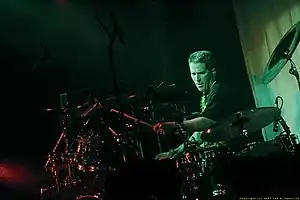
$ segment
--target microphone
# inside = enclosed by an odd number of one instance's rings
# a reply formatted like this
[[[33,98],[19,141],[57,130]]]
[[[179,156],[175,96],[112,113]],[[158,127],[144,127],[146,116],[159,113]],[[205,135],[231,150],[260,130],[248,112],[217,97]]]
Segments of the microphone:
[[[115,32],[119,38],[120,41],[123,45],[124,43],[122,32],[120,28],[119,23],[117,21],[113,12],[111,12],[111,15],[115,29]]]
[[[273,132],[278,132],[279,126],[279,119],[276,119],[273,123]],[[276,98],[275,101],[275,107],[278,108],[278,98]]]

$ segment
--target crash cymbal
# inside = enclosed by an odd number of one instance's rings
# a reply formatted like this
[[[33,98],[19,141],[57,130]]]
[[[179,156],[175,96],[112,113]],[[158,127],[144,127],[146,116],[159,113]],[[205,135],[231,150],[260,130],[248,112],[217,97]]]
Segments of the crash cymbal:
[[[242,135],[243,128],[245,129],[249,135],[253,134],[276,120],[280,117],[280,110],[275,107],[262,107],[259,108],[238,112],[233,115],[227,119],[217,123],[206,130],[201,136],[204,141],[214,142],[229,141],[233,139],[237,138]]]
[[[263,83],[266,84],[270,83],[280,72],[291,58],[298,45],[300,41],[300,21],[291,27],[288,31],[283,37],[273,52],[269,60],[265,69],[264,74],[262,78]]]

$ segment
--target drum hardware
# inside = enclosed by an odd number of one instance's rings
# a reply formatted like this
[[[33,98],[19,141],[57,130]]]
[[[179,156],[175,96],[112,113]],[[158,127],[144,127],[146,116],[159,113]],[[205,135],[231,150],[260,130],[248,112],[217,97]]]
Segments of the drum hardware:
[[[300,21],[299,21],[288,30],[277,45],[270,58],[265,69],[264,74],[262,78],[264,84],[268,84],[269,83],[278,75],[288,62],[290,62],[291,66],[289,70],[289,73],[295,77],[298,84],[299,90],[300,92],[300,83],[299,74],[296,65],[291,58],[292,58],[293,55],[300,41]]]
[[[300,90],[300,79],[298,70],[295,63],[294,63],[292,59],[289,59],[291,66],[289,70],[289,73],[295,77],[298,84],[299,92]]]

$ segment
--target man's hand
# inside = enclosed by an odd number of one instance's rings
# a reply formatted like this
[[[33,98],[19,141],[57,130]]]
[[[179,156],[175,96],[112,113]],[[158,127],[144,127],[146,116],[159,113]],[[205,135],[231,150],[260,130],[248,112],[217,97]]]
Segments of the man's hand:
[[[157,123],[153,128],[153,131],[159,134],[160,135],[165,135],[166,133],[167,132],[168,132],[175,128],[175,122],[161,122]]]

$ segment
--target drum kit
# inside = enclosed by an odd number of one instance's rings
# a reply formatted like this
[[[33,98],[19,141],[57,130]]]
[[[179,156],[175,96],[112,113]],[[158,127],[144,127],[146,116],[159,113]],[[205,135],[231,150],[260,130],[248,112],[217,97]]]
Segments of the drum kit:
[[[177,118],[185,118],[186,114],[184,105],[179,97],[185,96],[174,92],[175,85],[162,86],[160,83],[157,87],[152,87],[145,92],[146,95],[119,95],[104,99],[102,103],[96,98],[90,96],[88,101],[76,107],[70,107],[66,101],[61,109],[48,109],[48,111],[58,112],[63,116],[62,123],[62,131],[57,142],[49,156],[44,168],[50,176],[41,189],[42,200],[68,199],[77,200],[84,199],[105,200],[104,184],[107,174],[116,170],[119,166],[145,158],[140,137],[139,126],[147,127],[152,131],[153,123],[147,123],[157,121],[159,111],[168,107]],[[209,180],[211,186],[210,197],[225,197],[227,192],[223,185],[214,181],[211,174],[218,159],[224,156],[234,157],[255,154],[255,148],[261,145],[270,144],[289,154],[294,154],[296,146],[299,142],[296,134],[292,134],[287,124],[281,115],[281,107],[264,107],[238,112],[227,118],[211,126],[203,132],[201,136],[205,144],[199,145],[187,140],[189,134],[178,124],[177,135],[183,135],[186,154],[175,158],[177,166],[184,180],[182,194],[182,199],[198,199],[204,191],[200,182],[204,180]],[[273,80],[289,60],[291,63],[290,74],[294,75],[299,83],[299,75],[294,63],[291,58],[300,40],[300,22],[298,22],[283,38],[270,58],[263,79],[266,84]],[[274,131],[277,132],[280,124],[283,130],[274,140],[265,142],[254,142],[250,140],[263,128],[274,123]],[[148,120],[143,120],[136,117],[135,108],[139,109]],[[79,128],[75,130],[70,127],[70,121],[77,123]],[[126,113],[121,105],[130,105]],[[162,147],[158,145],[160,153]],[[160,145],[159,135],[157,141]],[[279,96],[276,101],[280,100]]]

